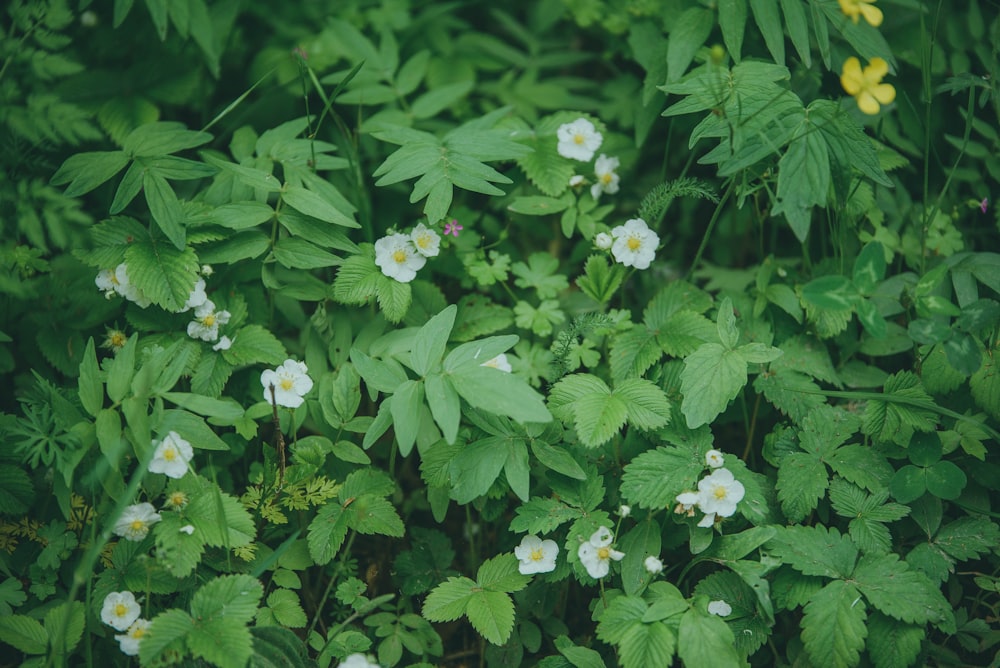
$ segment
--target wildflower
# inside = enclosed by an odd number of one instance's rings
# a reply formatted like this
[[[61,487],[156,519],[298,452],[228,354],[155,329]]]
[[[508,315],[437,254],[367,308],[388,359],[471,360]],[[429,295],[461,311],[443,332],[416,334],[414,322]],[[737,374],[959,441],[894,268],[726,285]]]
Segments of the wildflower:
[[[506,354],[502,353],[495,357],[481,364],[480,366],[489,367],[508,373],[512,373],[512,367],[508,361]]]
[[[675,498],[678,504],[674,511],[677,514],[686,514],[689,516],[693,516],[693,507],[698,504],[699,498],[700,498],[698,492],[688,491],[677,495]]]
[[[191,444],[174,431],[170,431],[166,437],[161,441],[154,440],[152,443],[155,449],[153,458],[148,465],[148,470],[152,473],[162,473],[171,478],[178,479],[184,476],[188,469],[188,463],[193,457],[193,450]]]
[[[595,173],[597,177],[597,181],[591,186],[591,193],[595,200],[599,198],[602,193],[614,194],[618,192],[619,188],[619,176],[614,170],[618,168],[620,163],[617,157],[608,158],[602,153],[595,162]]]
[[[458,237],[460,231],[461,231],[465,228],[458,223],[457,219],[452,219],[451,221],[445,224],[444,231],[444,235],[453,235],[454,237]]]
[[[382,238],[375,242],[375,261],[381,270],[383,274],[399,282],[408,283],[414,279],[417,271],[425,265],[427,259],[418,252],[409,236],[402,234],[394,234]]]
[[[859,58],[851,56],[844,62],[841,77],[841,82],[844,89],[848,94],[854,96],[861,111],[866,114],[873,115],[879,113],[880,105],[890,104],[895,98],[896,92],[892,85],[881,82],[883,77],[888,73],[888,64],[884,59],[876,57],[872,59],[862,73]]]
[[[234,337],[232,340],[230,337],[223,335],[216,344],[212,346],[212,351],[218,351],[229,350],[234,342]]]
[[[594,236],[594,243],[597,248],[604,251],[611,249],[614,242],[614,240],[609,233],[601,232]]]
[[[724,456],[722,452],[716,449],[710,449],[705,456],[706,465],[714,469],[722,467],[724,464]]]
[[[732,613],[732,609],[730,605],[723,600],[716,600],[710,602],[707,607],[708,613],[723,617],[727,617]]]
[[[206,292],[206,281],[200,277],[191,291],[185,305],[177,312],[182,313],[200,306],[208,300]]]
[[[209,276],[213,274],[214,270],[212,266],[208,264],[201,265],[200,273],[204,276]]]
[[[525,535],[519,546],[514,548],[514,554],[520,561],[518,568],[520,573],[524,575],[550,572],[556,568],[556,558],[559,550],[555,541],[547,539],[543,540],[534,535]]]
[[[216,311],[214,303],[207,298],[203,303],[196,307],[194,313],[195,319],[187,325],[187,332],[190,337],[208,342],[217,340],[219,327],[229,322],[231,315],[227,310]]]
[[[988,198],[984,197],[980,203],[979,202],[979,207],[981,211],[983,214],[987,213],[989,202]]]
[[[649,228],[643,219],[629,219],[624,225],[613,228],[610,235],[615,239],[611,250],[616,262],[642,270],[648,268],[654,257],[656,248],[659,243],[659,236]]]
[[[738,502],[744,497],[745,488],[733,475],[728,469],[721,468],[714,471],[699,482],[699,508],[707,514],[715,514],[722,517],[728,517],[735,513]]]
[[[337,668],[380,668],[379,664],[375,662],[373,657],[359,653],[355,653],[348,656],[338,664]]]
[[[142,619],[136,619],[128,628],[125,634],[115,636],[115,639],[119,642],[120,650],[125,654],[129,656],[136,656],[139,652],[139,647],[141,640],[145,635],[151,623],[150,621]]]
[[[717,516],[716,513],[706,513],[699,521],[697,524],[698,527],[707,528],[711,528],[715,524]]]
[[[883,20],[883,12],[873,5],[876,0],[838,0],[842,13],[853,20],[854,25],[859,23],[859,16],[863,16],[866,21],[873,27],[879,27]]]
[[[193,525],[188,524],[179,528],[179,532],[185,533],[188,535],[193,535],[195,529]]]
[[[127,335],[121,330],[116,330],[108,329],[104,340],[101,346],[106,349],[110,350],[114,353],[116,353],[126,345],[128,339]]]
[[[313,381],[307,374],[308,370],[305,363],[288,359],[282,365],[273,370],[269,369],[264,371],[261,376],[265,400],[270,404],[293,408],[300,406],[303,402],[303,396],[313,388]]]
[[[117,292],[117,279],[114,270],[108,269],[104,269],[99,271],[95,279],[95,284],[104,294],[107,299],[111,299]]]
[[[113,530],[115,534],[132,541],[141,541],[147,536],[152,525],[159,521],[161,517],[150,503],[142,503],[128,506],[116,523]]]
[[[587,542],[582,543],[578,550],[578,557],[590,576],[596,579],[602,578],[609,573],[611,560],[619,561],[625,556],[623,552],[615,550],[610,547],[613,541],[613,535],[608,527],[600,527],[590,538]]]
[[[558,145],[557,150],[561,156],[585,162],[591,160],[595,152],[601,145],[603,138],[590,121],[584,118],[580,118],[572,122],[561,125],[557,130]]]
[[[568,183],[570,187],[576,187],[583,184],[585,181],[585,177],[582,175],[574,175],[570,177],[570,178]]]
[[[439,255],[441,237],[435,231],[428,228],[421,222],[411,232],[410,237],[418,253],[426,257],[433,257]]]
[[[644,569],[651,574],[655,575],[660,573],[663,571],[664,565],[662,561],[658,557],[650,556],[644,560]]]
[[[132,592],[128,591],[108,593],[104,599],[100,615],[102,622],[120,631],[125,631],[138,619],[141,613],[141,609]]]
[[[187,504],[189,499],[186,493],[177,489],[167,495],[167,507],[176,510],[184,508]]]
[[[628,505],[620,505],[618,513],[623,519],[629,516],[631,512],[631,507]]]
[[[142,308],[147,307],[152,303],[142,290],[133,284],[129,278],[126,263],[121,263],[116,268],[114,272],[115,280],[115,290],[126,299],[135,303]]]

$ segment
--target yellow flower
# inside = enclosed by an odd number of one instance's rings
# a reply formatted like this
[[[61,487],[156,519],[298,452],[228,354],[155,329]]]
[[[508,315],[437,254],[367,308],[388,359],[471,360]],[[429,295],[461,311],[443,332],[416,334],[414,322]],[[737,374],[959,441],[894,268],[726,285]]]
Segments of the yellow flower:
[[[873,6],[876,0],[838,0],[842,12],[852,20],[856,25],[859,21],[859,16],[863,16],[870,25],[874,27],[879,27],[883,20],[883,14],[881,10]]]
[[[895,98],[896,92],[892,85],[881,83],[882,79],[888,71],[888,65],[886,61],[877,57],[872,59],[867,67],[862,72],[858,58],[851,56],[844,63],[841,76],[841,82],[844,90],[855,98],[861,111],[866,114],[873,115],[879,113],[880,105],[890,104]]]

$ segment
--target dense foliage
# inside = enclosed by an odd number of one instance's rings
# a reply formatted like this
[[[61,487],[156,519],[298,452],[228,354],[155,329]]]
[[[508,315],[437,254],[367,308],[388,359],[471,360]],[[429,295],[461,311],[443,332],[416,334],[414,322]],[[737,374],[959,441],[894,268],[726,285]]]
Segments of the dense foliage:
[[[993,0],[550,0],[504,3],[343,0],[259,4],[232,0],[13,0],[3,9],[0,76],[0,376],[0,663],[6,665],[435,666],[827,666],[994,665],[998,664],[1000,432],[1000,260],[996,196],[1000,179],[1000,11]]]

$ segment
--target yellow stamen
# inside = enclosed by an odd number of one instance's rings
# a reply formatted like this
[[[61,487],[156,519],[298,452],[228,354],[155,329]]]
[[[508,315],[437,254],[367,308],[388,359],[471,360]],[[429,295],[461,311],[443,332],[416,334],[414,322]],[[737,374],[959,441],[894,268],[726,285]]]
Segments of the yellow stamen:
[[[713,493],[716,498],[720,500],[725,498],[727,495],[727,491],[725,487],[719,486],[714,489]]]
[[[605,185],[611,184],[614,175],[610,172],[607,173],[603,174],[600,177],[601,182]]]
[[[400,249],[395,251],[392,256],[393,260],[397,263],[400,264],[404,263],[407,259],[407,254],[405,250]]]
[[[119,603],[114,607],[114,612],[115,616],[120,617],[125,616],[128,611],[128,607],[123,603]]]
[[[602,560],[606,560],[610,558],[610,549],[607,547],[600,547],[597,551],[598,558]]]
[[[419,247],[425,249],[429,247],[431,242],[429,235],[422,235],[417,238],[416,242]]]
[[[203,317],[202,320],[203,325],[207,327],[211,327],[215,324],[216,318],[215,314],[211,313]]]
[[[130,528],[134,531],[140,531],[145,528],[145,523],[139,519],[134,519],[130,524]]]
[[[634,237],[630,237],[627,242],[627,247],[628,245],[629,250],[636,251],[641,247],[642,243],[638,238]]]
[[[163,452],[163,457],[166,461],[171,462],[175,460],[177,456],[177,451],[171,448]]]
[[[584,144],[585,140],[585,138],[583,134],[577,134],[573,135],[573,140],[575,144],[579,145]]]
[[[533,561],[538,561],[542,560],[544,556],[542,550],[538,549],[532,550],[530,556]]]
[[[285,391],[290,391],[293,386],[293,381],[288,378],[282,378],[280,382],[281,389]]]

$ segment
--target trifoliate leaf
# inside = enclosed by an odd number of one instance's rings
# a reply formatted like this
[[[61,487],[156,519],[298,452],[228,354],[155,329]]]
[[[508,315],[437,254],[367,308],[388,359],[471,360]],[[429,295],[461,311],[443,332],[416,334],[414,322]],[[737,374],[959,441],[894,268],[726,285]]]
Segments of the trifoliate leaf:
[[[930,409],[934,404],[932,399],[921,386],[919,378],[912,372],[905,371],[890,376],[884,386],[885,400],[869,400],[866,407],[863,428],[864,433],[884,442],[889,441],[905,447],[909,442],[914,430],[925,432],[934,431],[938,416]]]
[[[536,497],[522,504],[515,509],[516,516],[510,523],[510,530],[516,533],[525,532],[532,534],[548,534],[564,523],[577,519],[581,516],[580,510],[569,506],[557,499],[546,497],[538,498]]]
[[[297,594],[291,590],[278,588],[267,596],[266,604],[276,622],[284,627],[293,628],[304,628],[309,621],[302,607]]]
[[[814,664],[839,668],[850,668],[857,665],[868,631],[866,627],[866,606],[854,585],[842,580],[835,580],[813,595],[804,609],[802,639],[809,657]]]
[[[875,668],[907,668],[914,665],[921,650],[922,642],[925,636],[924,627],[906,624],[873,610],[868,620],[869,635],[867,641],[866,648]]]
[[[774,554],[784,562],[804,574],[837,578],[847,578],[853,573],[858,554],[857,548],[847,536],[843,536],[834,528],[827,528],[821,526],[794,526],[781,528],[768,544]]]
[[[728,350],[718,343],[706,343],[684,359],[684,369],[681,376],[684,397],[681,410],[685,415],[688,427],[693,429],[710,422],[725,410],[731,400],[735,398],[747,381],[746,361],[738,350]]]
[[[547,336],[551,334],[554,326],[565,321],[565,314],[561,309],[558,301],[549,299],[541,302],[537,308],[524,301],[519,301],[514,307],[515,323],[518,327],[530,330],[540,336]]]
[[[862,557],[852,575],[851,579],[869,602],[882,613],[905,622],[919,624],[931,622],[943,630],[955,627],[951,607],[937,586],[921,572],[913,570],[894,553],[878,555],[866,555]]]
[[[502,645],[508,640],[513,629],[515,613],[513,602],[508,594],[494,591],[477,591],[471,595],[467,603],[466,613],[472,626],[488,641],[496,645]]]

